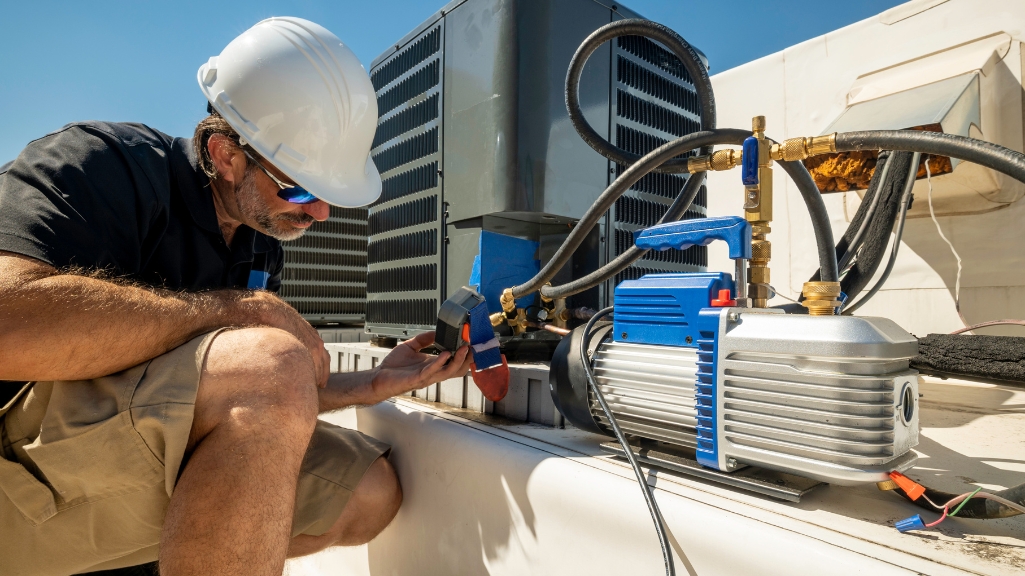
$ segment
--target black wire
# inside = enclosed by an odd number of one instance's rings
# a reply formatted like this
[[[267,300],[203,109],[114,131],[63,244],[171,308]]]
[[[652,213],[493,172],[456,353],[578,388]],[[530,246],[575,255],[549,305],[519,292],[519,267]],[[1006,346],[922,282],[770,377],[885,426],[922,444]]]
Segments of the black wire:
[[[665,530],[664,521],[641,469],[636,460],[631,447],[626,440],[617,422],[605,400],[596,382],[587,353],[589,346],[593,326],[599,319],[613,312],[614,307],[607,307],[596,313],[588,322],[584,328],[580,350],[581,360],[589,386],[607,418],[613,431],[633,469],[642,491],[657,532],[664,559],[667,576],[675,576],[675,568],[671,550]]]

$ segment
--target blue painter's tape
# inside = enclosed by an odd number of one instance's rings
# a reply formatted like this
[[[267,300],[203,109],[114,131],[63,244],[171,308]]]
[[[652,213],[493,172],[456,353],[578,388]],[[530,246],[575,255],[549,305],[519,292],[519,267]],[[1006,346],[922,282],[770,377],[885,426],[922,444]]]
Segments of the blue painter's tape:
[[[252,290],[261,289],[266,289],[270,276],[269,272],[258,270],[251,270],[248,281],[247,288]]]
[[[489,313],[501,312],[500,298],[502,290],[522,283],[533,277],[540,269],[540,261],[536,259],[539,243],[534,241],[483,230],[480,236],[479,251],[475,258],[469,284],[480,287],[476,290],[487,299]],[[532,305],[534,295],[516,300],[517,306],[524,307]]]

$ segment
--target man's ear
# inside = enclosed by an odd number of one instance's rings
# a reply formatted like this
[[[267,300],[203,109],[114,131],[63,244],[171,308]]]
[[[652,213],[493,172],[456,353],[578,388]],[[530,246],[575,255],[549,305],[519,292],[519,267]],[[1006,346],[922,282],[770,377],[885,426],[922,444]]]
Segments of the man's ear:
[[[243,154],[232,140],[223,134],[214,134],[209,137],[207,144],[207,149],[213,164],[220,178],[227,183],[232,185],[236,184],[245,167],[245,160]]]

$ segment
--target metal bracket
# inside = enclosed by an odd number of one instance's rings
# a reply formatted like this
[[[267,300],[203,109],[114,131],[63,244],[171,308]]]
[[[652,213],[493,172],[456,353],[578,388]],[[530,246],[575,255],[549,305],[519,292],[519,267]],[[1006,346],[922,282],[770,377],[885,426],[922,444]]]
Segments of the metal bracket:
[[[649,448],[650,442],[644,442],[641,447],[630,445],[638,463],[653,467],[657,467],[760,494],[776,499],[798,503],[802,496],[824,483],[818,481],[790,474],[752,467],[745,467],[731,473],[727,473],[705,467],[692,458],[677,450],[660,443],[657,449]],[[604,452],[625,458],[625,454],[621,445],[617,442],[607,442],[600,445],[600,449]]]

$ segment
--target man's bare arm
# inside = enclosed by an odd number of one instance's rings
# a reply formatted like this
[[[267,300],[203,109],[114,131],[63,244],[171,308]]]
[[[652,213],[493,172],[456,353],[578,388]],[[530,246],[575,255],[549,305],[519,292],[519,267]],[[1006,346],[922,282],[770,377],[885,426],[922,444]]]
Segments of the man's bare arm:
[[[225,326],[264,325],[284,329],[303,341],[312,352],[323,385],[327,378],[326,353],[316,331],[281,300],[269,293],[238,290],[222,290],[190,294],[139,287],[86,276],[60,273],[52,267],[35,259],[0,251],[0,380],[74,380],[95,378],[120,371],[162,354],[198,335]]]
[[[319,391],[319,408],[322,412],[354,406],[371,405],[395,396],[439,382],[464,375],[472,365],[472,357],[469,353],[469,347],[464,347],[454,353],[444,351],[436,357],[418,352],[434,342],[434,332],[426,332],[396,346],[373,370],[331,374],[326,387]]]

